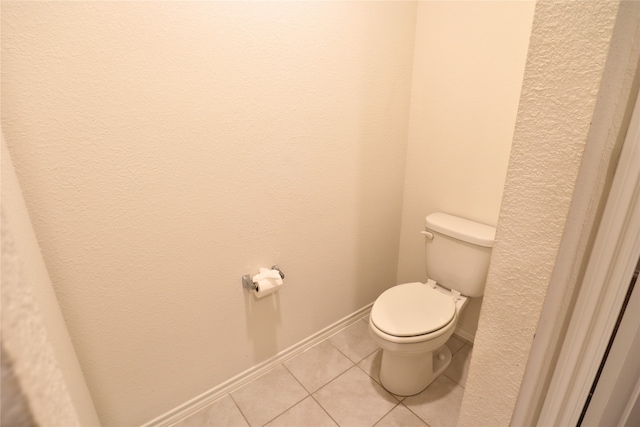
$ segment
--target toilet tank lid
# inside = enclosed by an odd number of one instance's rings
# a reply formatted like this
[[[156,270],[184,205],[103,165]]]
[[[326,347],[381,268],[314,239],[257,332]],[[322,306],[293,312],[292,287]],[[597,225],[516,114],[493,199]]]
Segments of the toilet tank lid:
[[[431,230],[448,236],[460,240],[473,244],[486,247],[492,247],[495,241],[495,227],[480,223],[467,219],[444,213],[437,212],[430,214],[426,217],[426,227]]]

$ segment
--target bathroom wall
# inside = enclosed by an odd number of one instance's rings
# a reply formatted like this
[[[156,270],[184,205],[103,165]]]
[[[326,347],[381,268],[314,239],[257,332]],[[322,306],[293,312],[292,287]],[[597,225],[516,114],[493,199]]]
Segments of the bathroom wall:
[[[505,2],[501,1],[459,2],[434,1],[418,3],[410,122],[397,283],[425,280],[424,237],[418,233],[424,228],[424,217],[431,212],[444,211],[496,226],[509,157],[535,2]],[[458,333],[471,340],[475,334],[482,298],[470,301],[458,325]]]
[[[416,3],[407,2],[2,2],[2,125],[50,276],[100,420],[105,426],[141,424],[206,391],[371,302],[396,279],[414,40]],[[277,263],[287,275],[284,289],[273,297],[257,301],[240,287],[240,276]]]
[[[622,146],[640,84],[640,2],[620,2],[603,73],[593,116],[590,120],[589,130],[565,226],[538,323],[534,342],[528,360],[511,425],[531,425],[539,414],[544,396],[552,378],[551,374],[562,346],[561,338],[565,335],[569,317],[585,274],[595,239],[595,231],[599,225],[613,180]]]
[[[630,86],[638,65],[638,7],[622,10],[627,34],[617,46],[611,43],[620,2],[572,2],[538,1],[536,8],[513,144],[498,224],[497,244],[494,250],[476,339],[458,425],[535,425],[535,408],[523,407],[517,421],[512,418],[518,394],[522,391],[524,372],[540,325],[558,335],[572,289],[576,284],[575,270],[579,267],[601,198],[604,182],[616,162],[614,152],[619,149],[618,134],[625,111],[629,105]],[[553,350],[553,340],[546,337],[544,343],[535,356],[549,369],[548,355],[541,354]],[[543,303],[557,307],[561,302],[566,305],[553,318],[540,319]],[[552,374],[535,366],[538,378]],[[542,384],[535,384],[535,391],[540,399]],[[596,160],[597,153],[602,153],[603,160]],[[558,298],[547,303],[544,298]],[[555,288],[549,293],[552,280]],[[583,164],[585,151],[589,154]]]
[[[0,317],[2,357],[2,425],[17,425],[94,426],[98,424],[98,418],[67,329],[31,223],[5,141],[2,134],[1,177],[1,247],[2,282],[1,291],[2,308]]]

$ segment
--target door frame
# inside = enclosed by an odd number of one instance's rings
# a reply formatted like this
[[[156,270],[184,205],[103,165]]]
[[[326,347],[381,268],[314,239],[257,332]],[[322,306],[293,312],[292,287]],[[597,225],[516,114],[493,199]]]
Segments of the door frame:
[[[537,422],[538,426],[561,425],[576,425],[601,362],[619,314],[640,253],[640,96],[639,92],[622,150],[612,185],[594,245],[562,348]]]

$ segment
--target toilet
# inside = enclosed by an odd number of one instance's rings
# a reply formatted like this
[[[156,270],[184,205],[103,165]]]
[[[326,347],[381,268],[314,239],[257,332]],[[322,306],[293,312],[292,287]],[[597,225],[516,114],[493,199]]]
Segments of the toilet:
[[[380,381],[386,390],[396,395],[407,396],[419,393],[435,380],[451,363],[451,352],[445,344],[453,333],[461,313],[470,298],[482,297],[495,235],[494,227],[445,213],[432,213],[426,217],[426,230],[421,232],[426,237],[426,253],[427,281],[401,284],[390,288],[379,296],[372,307],[369,324],[372,338],[383,351],[380,372]]]

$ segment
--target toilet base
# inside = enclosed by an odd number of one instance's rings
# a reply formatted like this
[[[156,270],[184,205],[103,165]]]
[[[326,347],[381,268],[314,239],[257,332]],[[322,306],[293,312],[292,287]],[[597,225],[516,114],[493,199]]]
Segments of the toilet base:
[[[440,375],[444,372],[451,362],[452,356],[448,346],[444,345],[435,351],[426,353],[402,353],[383,350],[380,373],[380,381],[383,387],[391,393],[400,396],[411,396],[419,393],[427,387]]]

